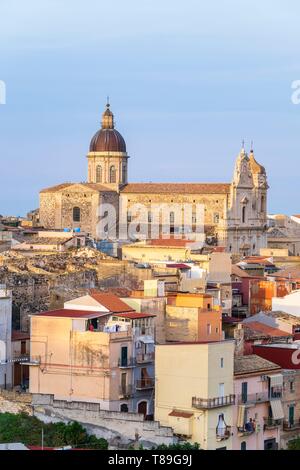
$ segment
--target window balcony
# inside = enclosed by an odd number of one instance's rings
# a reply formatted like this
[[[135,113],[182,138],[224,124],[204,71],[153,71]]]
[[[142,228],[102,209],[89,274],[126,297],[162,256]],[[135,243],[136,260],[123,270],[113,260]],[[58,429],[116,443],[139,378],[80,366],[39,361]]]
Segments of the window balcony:
[[[283,429],[284,431],[288,431],[299,430],[300,428],[300,419],[299,419],[297,420],[296,420],[292,423],[286,420],[283,421]]]
[[[121,368],[130,368],[135,367],[136,363],[135,358],[129,357],[131,358],[119,358],[118,363],[118,367]]]
[[[282,419],[276,419],[268,417],[265,417],[264,420],[264,430],[267,429],[274,429],[282,424]]]
[[[218,442],[221,441],[229,439],[231,436],[231,426],[226,426],[226,429],[222,430],[222,431],[217,429],[216,434],[216,439]]]
[[[266,391],[265,393],[261,393],[249,394],[247,396],[243,395],[238,395],[237,400],[238,404],[254,404],[267,402],[270,400],[269,395]]]
[[[137,353],[136,356],[136,363],[138,364],[142,364],[149,363],[154,361],[154,352],[150,352],[152,353]]]
[[[131,398],[134,393],[134,388],[132,384],[127,384],[129,385],[121,385],[119,390],[119,394],[120,398]]]
[[[145,379],[140,379],[136,381],[136,390],[143,390],[150,389],[154,388],[154,379],[152,378],[147,378]]]
[[[192,397],[192,406],[193,408],[202,409],[209,409],[233,405],[235,404],[235,395],[231,394],[226,396],[221,397],[209,398],[204,398]]]
[[[41,357],[39,356],[30,356],[32,357],[27,356],[27,357],[20,361],[16,361],[19,362],[21,364],[32,366],[39,366],[41,363]]]

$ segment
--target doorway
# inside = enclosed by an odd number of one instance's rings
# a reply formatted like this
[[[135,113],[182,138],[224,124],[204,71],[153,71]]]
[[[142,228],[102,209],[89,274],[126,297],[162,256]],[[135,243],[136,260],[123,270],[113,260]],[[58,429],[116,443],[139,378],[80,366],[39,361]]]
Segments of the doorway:
[[[289,406],[289,426],[293,426],[294,424],[294,408],[295,410],[294,406]]]
[[[145,401],[141,401],[138,405],[138,413],[140,413],[144,415],[145,418],[147,414],[147,402]]]
[[[268,439],[264,441],[264,450],[276,450],[278,449],[278,445],[275,438],[271,439]]]

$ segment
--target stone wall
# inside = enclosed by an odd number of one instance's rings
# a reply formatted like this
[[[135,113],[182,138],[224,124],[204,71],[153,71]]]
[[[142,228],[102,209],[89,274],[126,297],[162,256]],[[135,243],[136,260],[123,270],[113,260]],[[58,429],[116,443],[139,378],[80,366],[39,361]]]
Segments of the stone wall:
[[[111,445],[116,445],[122,447],[134,442],[139,436],[139,441],[147,441],[154,445],[165,444],[170,444],[177,441],[173,434],[172,428],[163,426],[157,421],[145,421],[142,414],[105,411],[100,410],[100,405],[96,403],[75,402],[71,402],[60,400],[54,400],[53,395],[44,395],[34,394],[32,397],[33,412],[36,417],[46,422],[65,421],[78,421],[90,432],[94,434],[98,437],[103,437],[108,440]]]
[[[11,414],[26,413],[32,415],[32,411],[31,402],[32,398],[31,394],[18,393],[14,391],[0,389],[0,413],[13,413]]]

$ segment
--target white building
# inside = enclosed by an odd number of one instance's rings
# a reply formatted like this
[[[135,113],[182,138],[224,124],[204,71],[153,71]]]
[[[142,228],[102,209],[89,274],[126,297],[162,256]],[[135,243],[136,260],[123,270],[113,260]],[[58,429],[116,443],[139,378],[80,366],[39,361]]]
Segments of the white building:
[[[283,297],[273,297],[272,300],[272,311],[282,311],[298,317],[300,317],[300,290],[297,290]]]
[[[12,383],[12,373],[11,350],[12,319],[12,298],[11,291],[7,290],[5,285],[0,284],[0,388],[6,388],[11,387]]]

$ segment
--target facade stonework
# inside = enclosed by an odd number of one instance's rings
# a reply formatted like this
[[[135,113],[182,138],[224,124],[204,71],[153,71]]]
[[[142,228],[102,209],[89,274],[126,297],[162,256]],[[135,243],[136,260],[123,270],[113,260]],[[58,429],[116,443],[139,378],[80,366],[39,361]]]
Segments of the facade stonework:
[[[197,183],[128,183],[128,158],[125,141],[121,135],[114,127],[114,119],[108,103],[102,118],[102,126],[92,139],[87,157],[88,161],[88,183],[66,183],[40,191],[40,224],[48,229],[80,228],[96,239],[101,239],[97,226],[100,220],[99,211],[101,204],[110,203],[117,212],[115,238],[119,237],[118,228],[134,219],[134,205],[143,204],[146,208],[148,222],[154,223],[151,219],[153,206],[180,204],[190,204],[193,216],[192,221],[196,224],[196,205],[204,205],[204,226],[207,244],[223,246],[230,252],[245,256],[259,253],[260,249],[266,247],[267,213],[267,192],[268,188],[266,171],[255,159],[253,150],[248,154],[242,149],[236,161],[232,183],[207,184]],[[150,237],[152,233],[146,233]]]

